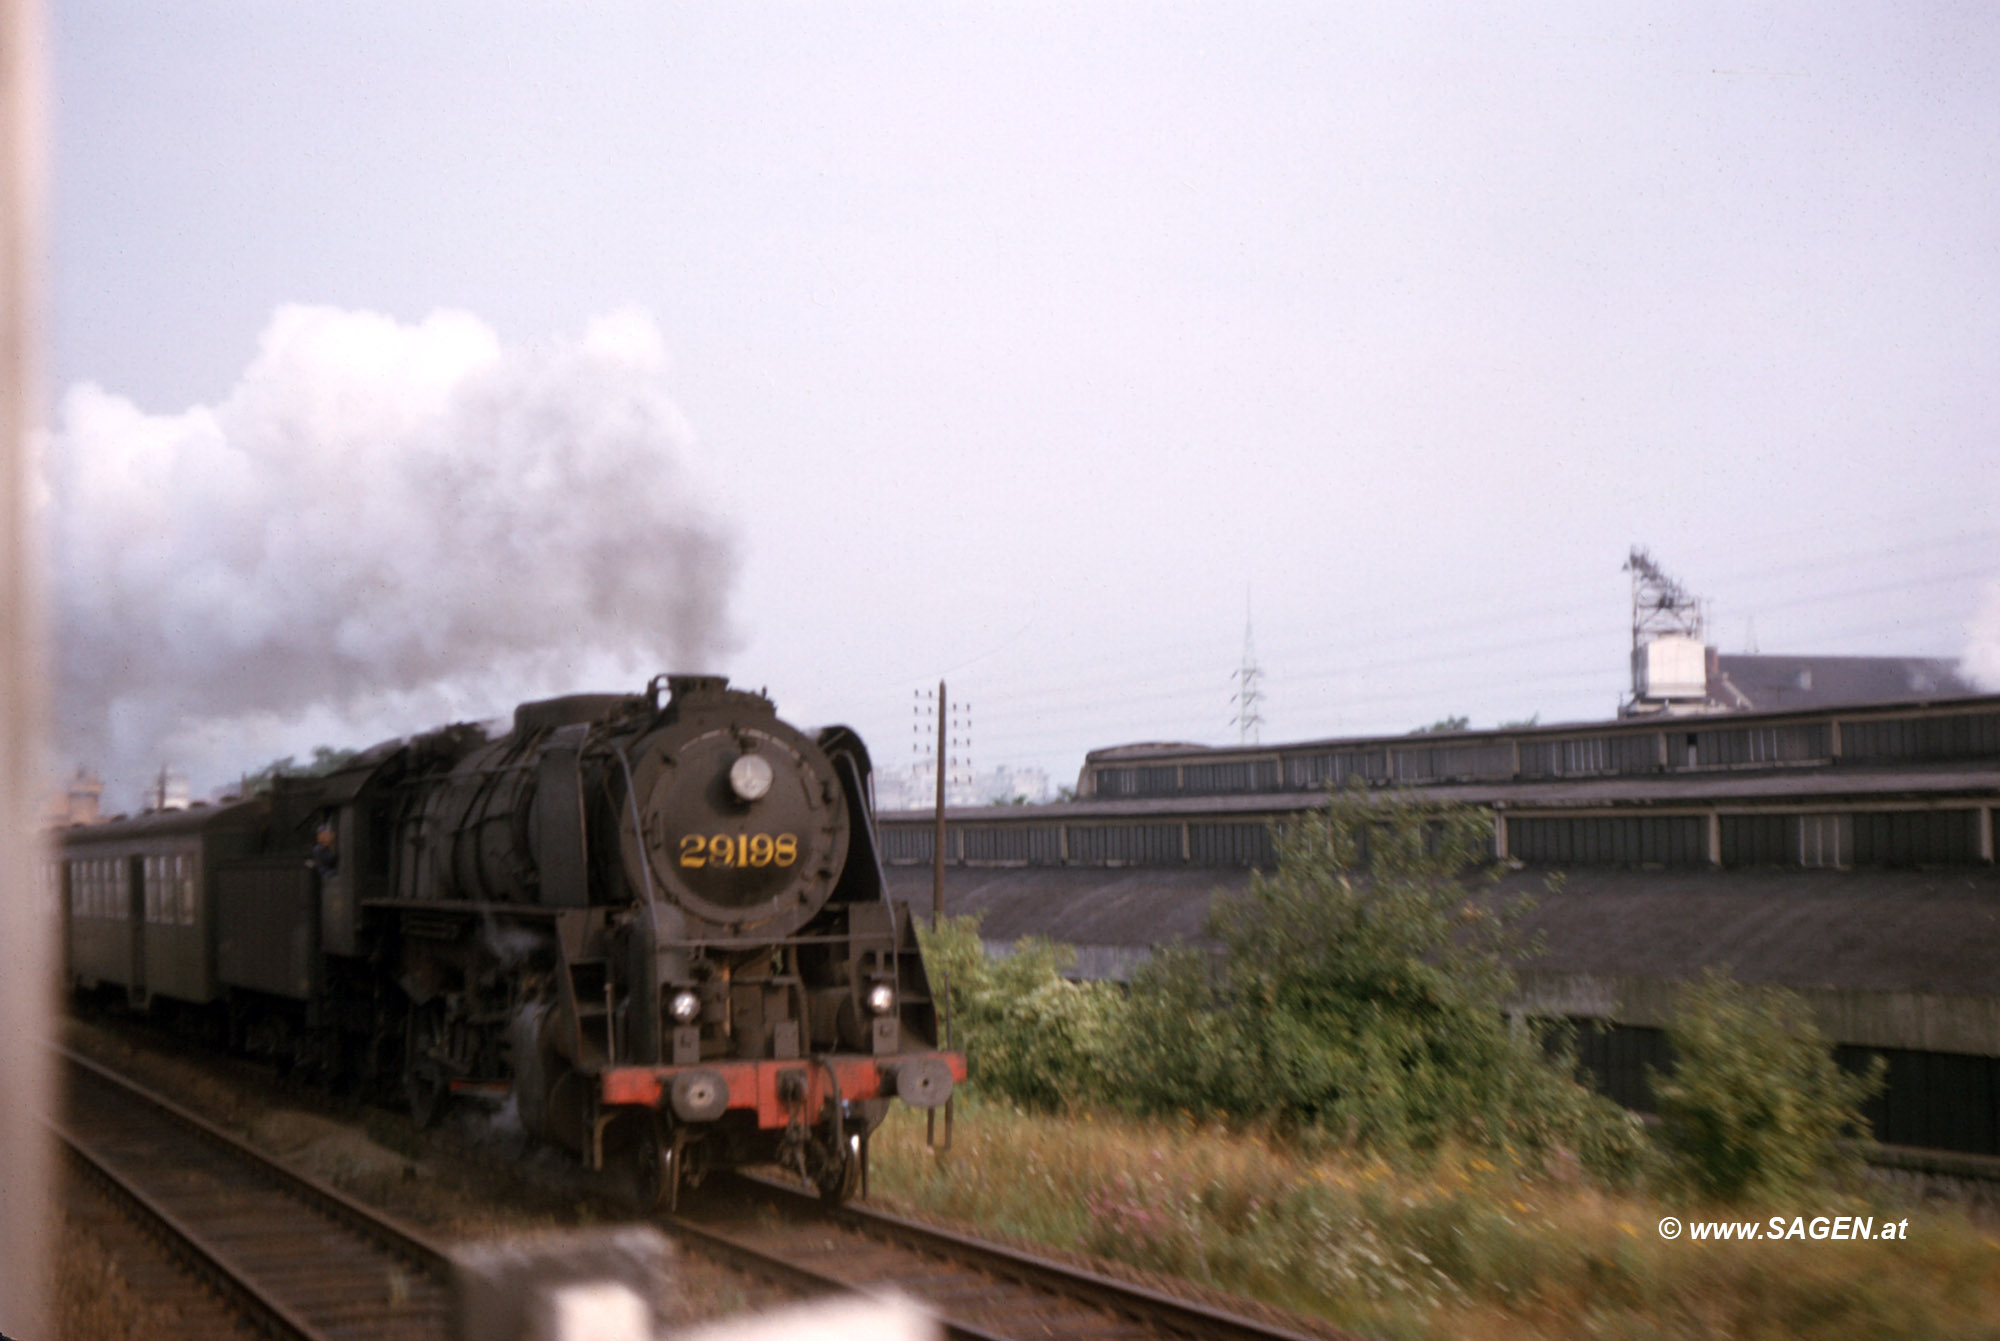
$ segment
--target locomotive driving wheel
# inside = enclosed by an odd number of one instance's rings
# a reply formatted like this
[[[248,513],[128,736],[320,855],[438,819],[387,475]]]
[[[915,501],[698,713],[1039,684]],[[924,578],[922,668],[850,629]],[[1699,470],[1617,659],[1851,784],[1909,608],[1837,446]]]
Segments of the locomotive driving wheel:
[[[644,1119],[634,1150],[634,1184],[637,1203],[641,1212],[674,1211],[677,1207],[679,1186],[682,1180],[682,1144],[675,1133],[670,1132],[664,1119],[658,1115],[650,1115]]]

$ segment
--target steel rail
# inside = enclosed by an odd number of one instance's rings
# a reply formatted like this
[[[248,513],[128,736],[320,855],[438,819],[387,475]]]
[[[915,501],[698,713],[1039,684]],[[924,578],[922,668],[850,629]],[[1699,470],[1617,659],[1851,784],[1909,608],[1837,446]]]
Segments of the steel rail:
[[[977,1271],[1109,1312],[1165,1331],[1224,1341],[1317,1341],[1308,1334],[1025,1251],[853,1204],[835,1207],[782,1182],[760,1175],[736,1172],[734,1178],[790,1216],[819,1219],[898,1247],[967,1266]],[[831,1282],[839,1288],[855,1288],[792,1262],[779,1261],[778,1268],[797,1274],[799,1281]],[[725,1238],[712,1229],[677,1219],[676,1230],[711,1238]],[[994,1334],[943,1320],[951,1335],[989,1336]],[[730,1240],[728,1251],[756,1254],[755,1246]]]
[[[115,1086],[256,1169],[270,1181],[325,1210],[351,1228],[393,1249],[425,1273],[443,1279],[452,1268],[448,1250],[416,1229],[385,1212],[366,1205],[329,1184],[297,1170],[250,1145],[170,1099],[115,1071],[67,1048],[54,1049],[66,1061]]]
[[[822,1272],[762,1249],[750,1241],[685,1216],[675,1216],[663,1221],[675,1235],[698,1250],[738,1270],[808,1293],[836,1293],[874,1297],[882,1293],[831,1273]],[[932,1316],[946,1336],[956,1341],[1010,1341],[1005,1335],[946,1318],[917,1299],[916,1304]]]
[[[439,1335],[449,1319],[439,1310],[450,1283],[450,1261],[446,1250],[420,1232],[267,1155],[163,1096],[100,1064],[58,1047],[81,1089],[97,1091],[93,1106],[79,1109],[69,1120],[44,1119],[77,1167],[197,1276],[210,1284],[242,1317],[268,1333],[308,1341],[337,1341],[379,1324],[401,1335]],[[373,1304],[365,1302],[386,1268],[390,1298]]]
[[[980,1265],[984,1269],[1034,1284],[1054,1283],[1057,1289],[1079,1299],[1197,1336],[1227,1341],[1313,1341],[1306,1334],[1079,1267],[870,1208],[849,1206],[828,1210],[831,1217],[877,1237],[887,1237],[930,1251]]]
[[[99,1158],[85,1142],[50,1118],[44,1122],[72,1159],[117,1204],[152,1234],[172,1255],[217,1289],[238,1312],[264,1332],[305,1341],[333,1341],[325,1333],[257,1285],[251,1274],[228,1254]]]

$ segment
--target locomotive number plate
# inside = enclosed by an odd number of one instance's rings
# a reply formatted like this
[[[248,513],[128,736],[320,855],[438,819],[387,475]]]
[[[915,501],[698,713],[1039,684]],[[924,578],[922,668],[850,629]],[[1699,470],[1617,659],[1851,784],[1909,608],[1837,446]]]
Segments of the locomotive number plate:
[[[684,835],[680,841],[678,864],[683,868],[791,866],[798,860],[798,838],[796,834]]]

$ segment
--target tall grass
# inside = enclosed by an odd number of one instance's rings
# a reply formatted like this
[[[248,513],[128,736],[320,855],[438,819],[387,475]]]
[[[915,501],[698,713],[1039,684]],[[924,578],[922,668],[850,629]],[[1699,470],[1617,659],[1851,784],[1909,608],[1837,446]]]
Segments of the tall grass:
[[[1047,1116],[973,1098],[960,1101],[953,1150],[938,1156],[924,1149],[922,1120],[900,1112],[878,1133],[872,1154],[876,1198],[1050,1245],[1160,1271],[1382,1336],[1694,1336],[1965,1337],[2000,1335],[2000,1243],[1953,1209],[1904,1206],[1884,1193],[1824,1191],[1787,1201],[1709,1205],[1605,1189],[1562,1160],[1454,1147],[1396,1161],[1334,1148],[1312,1151],[1262,1133],[1089,1111]],[[1910,1218],[1908,1242],[1696,1242],[1659,1236],[1660,1218],[1762,1220],[1776,1214]]]

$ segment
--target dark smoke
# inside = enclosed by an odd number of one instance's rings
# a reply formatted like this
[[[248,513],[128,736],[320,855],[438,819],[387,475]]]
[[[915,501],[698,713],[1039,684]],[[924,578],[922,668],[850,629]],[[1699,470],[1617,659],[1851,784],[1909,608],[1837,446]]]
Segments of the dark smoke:
[[[199,791],[282,753],[305,752],[316,742],[356,745],[457,717],[500,714],[523,696],[605,686],[663,668],[710,668],[729,643],[725,604],[736,571],[733,547],[688,475],[689,428],[665,392],[665,349],[650,319],[628,312],[594,322],[581,340],[533,350],[507,348],[473,316],[441,312],[414,326],[369,313],[289,306],[276,312],[240,382],[220,404],[157,416],[90,384],[67,393],[47,458],[58,647],[58,762],[98,767],[113,798],[171,762],[189,771]]]

